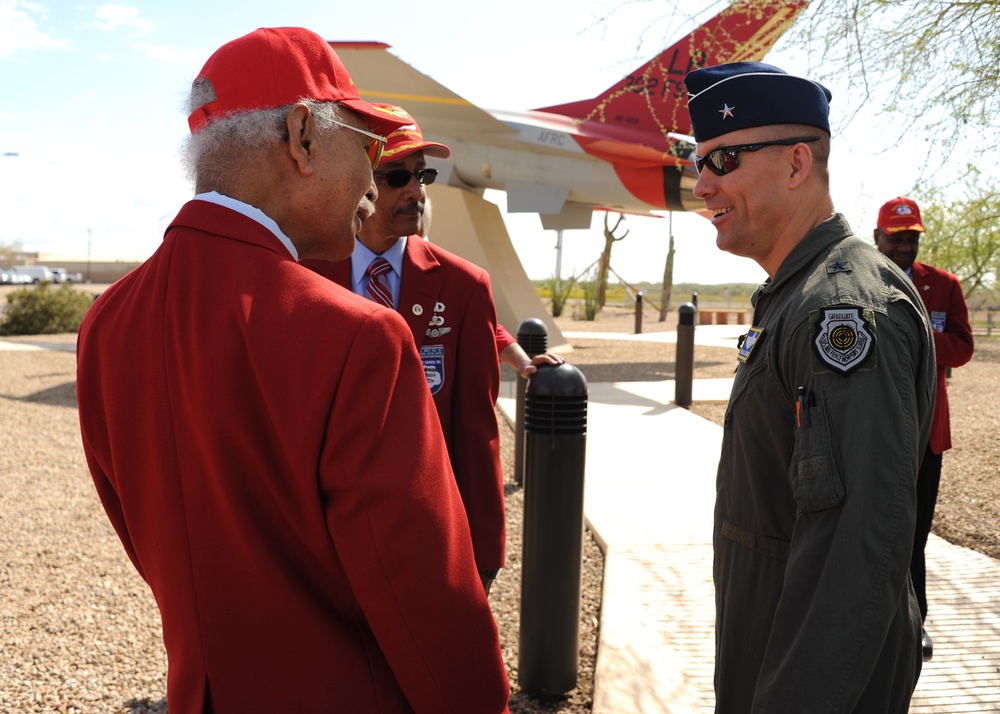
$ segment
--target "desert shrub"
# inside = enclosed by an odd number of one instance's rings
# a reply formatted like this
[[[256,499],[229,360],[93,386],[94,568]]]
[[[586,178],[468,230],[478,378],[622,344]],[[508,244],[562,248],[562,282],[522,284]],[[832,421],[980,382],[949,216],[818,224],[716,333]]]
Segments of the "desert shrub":
[[[597,280],[597,273],[596,270],[588,275],[586,280],[580,283],[584,296],[583,310],[585,321],[595,321],[598,313],[601,307],[599,299]]]
[[[65,283],[55,290],[51,283],[43,282],[34,286],[10,292],[7,297],[6,307],[0,319],[0,335],[26,335],[77,332],[85,314],[93,301],[93,295],[76,290],[71,284]]]
[[[546,289],[551,293],[551,309],[553,317],[557,317],[561,316],[565,308],[567,302],[576,284],[576,278],[572,278],[567,281],[558,281],[554,275],[546,283]],[[556,284],[560,284],[560,290],[556,290]]]

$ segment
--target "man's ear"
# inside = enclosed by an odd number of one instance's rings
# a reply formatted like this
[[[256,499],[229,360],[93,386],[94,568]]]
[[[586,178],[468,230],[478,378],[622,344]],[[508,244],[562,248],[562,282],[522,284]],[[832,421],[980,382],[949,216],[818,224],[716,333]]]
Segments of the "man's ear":
[[[310,109],[307,105],[300,103],[293,106],[286,118],[286,129],[288,137],[288,144],[287,149],[290,158],[296,165],[300,173],[307,176],[312,174],[314,170],[314,158],[313,153],[318,146],[316,125]]]
[[[790,157],[790,163],[789,188],[797,188],[804,183],[806,179],[811,173],[813,162],[812,150],[804,143],[793,145]]]

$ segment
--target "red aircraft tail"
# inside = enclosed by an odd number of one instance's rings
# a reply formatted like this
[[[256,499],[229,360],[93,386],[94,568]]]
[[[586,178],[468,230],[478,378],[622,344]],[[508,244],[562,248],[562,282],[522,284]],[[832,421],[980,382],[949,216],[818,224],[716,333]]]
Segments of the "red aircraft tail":
[[[687,72],[700,67],[738,61],[760,61],[807,5],[809,0],[740,0],[729,7],[595,98],[535,110],[606,125],[600,128],[590,124],[588,130],[613,136],[621,131],[634,141],[637,135],[657,136],[662,149],[669,147],[668,132],[691,134],[690,119],[687,110],[687,93],[682,81]]]

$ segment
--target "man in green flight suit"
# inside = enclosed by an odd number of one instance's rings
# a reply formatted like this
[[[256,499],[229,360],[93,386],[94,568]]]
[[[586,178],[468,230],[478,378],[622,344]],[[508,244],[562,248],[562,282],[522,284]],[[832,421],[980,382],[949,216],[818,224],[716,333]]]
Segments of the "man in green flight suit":
[[[753,295],[754,323],[740,347],[738,367],[726,417],[717,484],[714,573],[717,606],[715,682],[718,714],[756,712],[906,712],[921,667],[920,616],[908,570],[915,519],[915,478],[928,436],[935,392],[935,355],[925,308],[911,282],[866,241],[856,238],[843,216],[835,212],[829,189],[829,91],[821,85],[762,63],[738,63],[698,69],[686,77],[700,175],[694,193],[706,202],[721,250],[754,259],[770,277]]]

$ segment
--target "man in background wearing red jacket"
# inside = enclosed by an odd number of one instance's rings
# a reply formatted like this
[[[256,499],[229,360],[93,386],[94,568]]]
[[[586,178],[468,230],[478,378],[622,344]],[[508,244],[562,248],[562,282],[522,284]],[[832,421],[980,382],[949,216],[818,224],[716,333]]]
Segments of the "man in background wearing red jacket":
[[[916,261],[921,233],[926,233],[917,203],[910,198],[897,197],[884,204],[880,210],[874,237],[877,249],[905,272],[915,284],[927,310],[933,332],[937,366],[937,382],[936,399],[929,441],[919,470],[917,484],[917,517],[910,571],[923,620],[927,618],[926,575],[924,551],[932,523],[941,474],[943,452],[952,447],[947,390],[946,369],[963,366],[972,358],[974,347],[967,307],[959,279],[951,273]],[[930,659],[933,651],[932,640],[924,627],[922,633],[923,659]]]
[[[307,260],[302,263],[353,292],[379,302],[402,315],[412,332],[448,448],[452,469],[467,512],[477,567],[486,593],[505,562],[505,504],[499,448],[499,430],[495,410],[500,381],[496,313],[489,274],[480,267],[421,238],[427,186],[436,179],[437,170],[426,166],[425,157],[448,158],[451,149],[442,144],[425,140],[418,125],[402,107],[376,103],[376,108],[398,118],[404,125],[388,134],[382,161],[374,173],[377,190],[376,211],[362,226],[351,258],[340,261]]]

